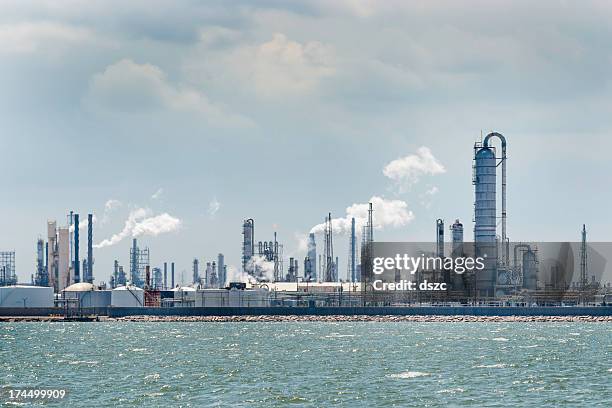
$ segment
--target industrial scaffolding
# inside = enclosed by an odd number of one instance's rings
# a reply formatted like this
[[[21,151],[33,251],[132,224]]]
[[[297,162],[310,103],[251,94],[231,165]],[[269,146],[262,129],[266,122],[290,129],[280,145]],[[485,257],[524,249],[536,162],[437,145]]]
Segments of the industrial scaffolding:
[[[15,285],[17,281],[15,270],[15,251],[2,251],[0,254],[0,286],[4,286]]]
[[[142,249],[137,246],[137,240],[133,238],[133,244],[130,250],[130,279],[134,285],[141,288],[144,287],[146,275],[146,268],[150,265],[149,248],[144,248]]]

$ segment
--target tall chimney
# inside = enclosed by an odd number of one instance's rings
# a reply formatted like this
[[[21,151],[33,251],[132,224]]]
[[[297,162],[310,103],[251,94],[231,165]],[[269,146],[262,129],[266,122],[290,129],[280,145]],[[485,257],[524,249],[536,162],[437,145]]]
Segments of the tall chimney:
[[[176,287],[175,286],[175,265],[173,261],[171,264],[171,280],[172,288]]]
[[[74,262],[73,266],[74,270],[74,282],[76,283],[80,282],[80,272],[79,249],[79,215],[77,212],[74,216]]]
[[[93,224],[93,214],[89,213],[88,216],[88,231],[87,264],[87,273],[86,282],[93,283]]]
[[[167,290],[168,287],[167,282],[167,262],[164,262],[164,271],[163,280],[164,278],[163,286],[164,290]]]
[[[147,265],[145,267],[145,287],[146,289],[150,289],[151,287],[151,280],[150,271],[150,267],[151,266]]]

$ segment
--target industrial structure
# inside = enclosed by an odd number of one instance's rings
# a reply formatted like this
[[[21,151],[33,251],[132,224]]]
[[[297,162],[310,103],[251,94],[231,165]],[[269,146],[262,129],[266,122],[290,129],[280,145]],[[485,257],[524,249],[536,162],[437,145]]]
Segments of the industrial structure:
[[[41,239],[37,241],[36,273],[32,281],[41,286],[52,286],[57,293],[74,283],[85,282],[92,283],[94,279],[93,272],[93,214],[88,214],[87,227],[87,256],[81,265],[80,254],[80,230],[81,226],[79,214],[71,210],[67,216],[67,227],[58,227],[56,221],[47,221],[47,242]]]
[[[334,258],[333,239],[333,224],[331,214],[330,212],[325,219],[324,242],[324,264],[323,268],[324,274],[323,282],[338,282],[337,267],[337,263]]]
[[[150,265],[150,254],[148,248],[141,248],[138,246],[137,239],[133,237],[132,246],[130,249],[130,281],[136,286],[141,288],[144,287],[146,270]]]
[[[248,219],[243,222],[243,227],[242,232],[243,236],[242,255],[242,271],[248,274],[252,274],[250,264],[252,263],[252,259],[255,254],[254,225],[254,219]]]
[[[351,218],[345,278],[338,275],[340,260],[334,252],[334,224],[331,212],[326,215],[318,252],[315,232],[307,236],[306,256],[302,259],[292,255],[284,265],[283,247],[274,231],[273,239],[256,241],[254,219],[248,218],[242,222],[241,272],[247,275],[242,282],[230,282],[224,253],[218,253],[215,260],[193,257],[191,285],[175,279],[175,262],[165,262],[152,266],[149,247],[140,247],[136,237],[132,237],[127,272],[117,259],[113,263],[108,290],[104,284],[94,285],[93,214],[87,216],[87,251],[81,255],[80,236],[84,226],[79,214],[70,210],[65,226],[58,226],[56,221],[47,221],[47,241],[41,238],[36,241],[36,260],[31,287],[50,287],[57,295],[48,302],[48,291],[32,291],[33,303],[60,307],[183,307],[275,305],[325,306],[388,305],[423,301],[412,294],[383,300],[364,296],[372,285],[365,277],[370,276],[374,241],[374,205],[369,202],[367,220]],[[429,253],[443,259],[458,259],[471,255],[484,258],[484,270],[457,275],[441,269],[416,271],[416,278],[446,282],[449,290],[437,295],[424,295],[431,301],[449,300],[455,302],[514,301],[538,303],[566,300],[568,292],[582,303],[587,303],[599,287],[589,272],[589,254],[586,225],[581,231],[579,278],[571,283],[560,265],[542,265],[542,246],[526,242],[510,243],[507,227],[507,140],[501,133],[492,132],[473,145],[472,181],[474,188],[473,243],[464,242],[464,224],[457,218],[450,226],[441,218],[436,219],[435,245]],[[3,294],[13,308],[20,301],[28,307],[27,290],[16,286],[15,252],[0,252],[0,285],[15,289],[5,289]],[[444,234],[450,230],[450,244],[446,245]],[[395,281],[402,279],[399,271],[395,271]],[[494,140],[500,143],[499,149],[492,145]],[[498,183],[502,187],[498,199]],[[356,228],[360,228],[360,241]]]
[[[0,286],[5,286],[14,285],[17,283],[17,279],[15,271],[15,251],[2,251],[0,254]]]

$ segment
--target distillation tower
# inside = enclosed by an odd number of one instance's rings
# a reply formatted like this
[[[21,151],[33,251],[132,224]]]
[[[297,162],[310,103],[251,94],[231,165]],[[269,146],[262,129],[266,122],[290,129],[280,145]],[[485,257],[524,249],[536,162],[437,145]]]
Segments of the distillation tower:
[[[497,280],[498,268],[508,269],[509,247],[506,226],[507,215],[506,210],[506,166],[507,158],[506,151],[507,145],[505,137],[501,133],[493,132],[487,135],[482,143],[475,143],[474,148],[474,164],[473,183],[475,187],[474,222],[474,237],[476,256],[485,258],[485,269],[477,273],[476,277],[475,288],[479,296],[494,296],[495,287]],[[497,181],[496,172],[499,164],[501,164],[502,179],[501,204],[501,241],[502,245],[501,256],[498,256],[497,233],[496,183]],[[491,138],[498,138],[501,142],[501,158],[496,157],[496,150],[490,144]]]

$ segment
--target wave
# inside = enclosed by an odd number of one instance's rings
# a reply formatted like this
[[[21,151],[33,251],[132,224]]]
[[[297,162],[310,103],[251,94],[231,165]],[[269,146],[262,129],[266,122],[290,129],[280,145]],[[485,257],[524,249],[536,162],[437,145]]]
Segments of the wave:
[[[404,372],[387,375],[387,377],[392,378],[396,378],[407,379],[421,377],[430,375],[429,373],[414,371],[408,371]]]

